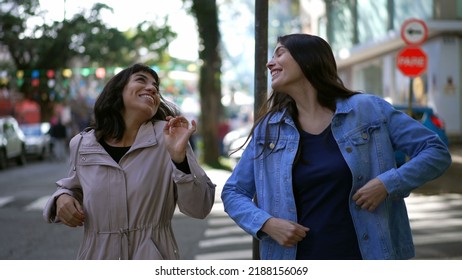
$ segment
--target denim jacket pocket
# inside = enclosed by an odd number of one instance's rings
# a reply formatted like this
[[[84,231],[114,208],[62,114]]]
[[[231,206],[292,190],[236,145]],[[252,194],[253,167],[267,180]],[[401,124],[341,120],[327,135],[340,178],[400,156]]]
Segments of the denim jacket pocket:
[[[286,141],[280,140],[282,139],[276,140],[268,139],[266,142],[265,139],[258,139],[256,140],[257,150],[257,155],[263,154],[265,157],[270,156],[273,154],[277,154],[276,155],[284,150],[286,146]]]
[[[279,175],[281,171],[281,167],[284,163],[284,157],[286,156],[284,152],[287,144],[286,141],[280,139],[276,141],[276,140],[269,139],[266,141],[263,139],[257,139],[256,145],[257,149],[257,154],[256,152],[257,159],[261,168],[261,172],[258,176],[263,179],[266,175],[270,175],[271,178],[278,178],[273,175]]]
[[[380,126],[376,124],[371,124],[373,125],[369,125],[357,130],[349,136],[351,143],[356,146],[366,144],[372,140],[373,134],[376,130],[380,129]]]
[[[356,154],[355,158],[359,159],[358,163],[369,164],[371,159],[371,158],[375,158],[378,156],[377,152],[378,152],[377,141],[380,141],[380,136],[377,134],[380,134],[381,127],[378,123],[376,124],[369,124],[362,127],[356,129],[346,136],[351,146],[346,148],[346,152],[349,154],[353,152]]]

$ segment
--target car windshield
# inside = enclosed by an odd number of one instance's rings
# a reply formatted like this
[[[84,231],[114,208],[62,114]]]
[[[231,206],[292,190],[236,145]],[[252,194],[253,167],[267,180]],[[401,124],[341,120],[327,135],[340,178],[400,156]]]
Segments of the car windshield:
[[[25,135],[28,136],[40,136],[42,135],[40,126],[32,126],[28,127],[22,127],[22,129]]]

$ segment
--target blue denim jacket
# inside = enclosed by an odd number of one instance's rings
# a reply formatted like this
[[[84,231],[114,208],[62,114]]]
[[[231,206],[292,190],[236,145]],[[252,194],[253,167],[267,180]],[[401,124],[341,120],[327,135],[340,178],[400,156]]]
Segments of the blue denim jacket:
[[[439,176],[450,166],[451,158],[447,147],[437,135],[405,114],[396,110],[386,101],[376,96],[368,94],[357,94],[345,100],[339,100],[332,121],[331,128],[336,141],[352,173],[352,189],[350,193],[350,211],[356,231],[361,252],[364,259],[408,259],[414,257],[415,253],[408,216],[404,200],[414,189]],[[230,177],[224,186],[221,196],[227,213],[244,230],[260,240],[260,259],[296,259],[296,246],[289,248],[281,246],[275,241],[260,230],[267,219],[273,216],[297,222],[297,215],[292,186],[292,169],[300,138],[293,119],[282,111],[271,116],[267,125],[265,120],[257,126],[249,143]],[[373,178],[378,178],[385,186],[389,194],[387,198],[375,211],[371,212],[358,208],[351,197],[355,192]],[[394,150],[401,150],[413,159],[396,169]],[[265,143],[265,132],[268,128],[269,137]],[[256,193],[258,207],[252,200]],[[268,148],[261,154],[264,145]]]

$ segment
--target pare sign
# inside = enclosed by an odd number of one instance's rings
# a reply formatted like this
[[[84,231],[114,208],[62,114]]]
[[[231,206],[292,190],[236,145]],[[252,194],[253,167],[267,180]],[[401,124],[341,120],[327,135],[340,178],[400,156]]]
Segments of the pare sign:
[[[397,67],[405,76],[414,77],[418,76],[426,71],[428,62],[427,55],[423,50],[418,47],[406,47],[398,53],[396,61]]]

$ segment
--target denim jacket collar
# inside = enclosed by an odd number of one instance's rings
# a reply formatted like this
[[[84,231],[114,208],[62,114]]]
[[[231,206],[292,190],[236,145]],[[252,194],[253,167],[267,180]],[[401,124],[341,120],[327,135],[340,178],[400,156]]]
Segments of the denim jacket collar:
[[[280,123],[284,121],[286,123],[290,125],[295,125],[292,119],[293,118],[287,117],[287,108],[286,108],[281,111],[279,111],[275,113],[271,116],[269,120],[269,124],[275,124]],[[349,99],[340,99],[340,98],[336,100],[336,110],[335,114],[346,114],[350,113],[353,109],[353,107],[351,104]]]
[[[334,114],[346,114],[350,113],[353,109],[353,107],[351,104],[349,99],[337,99],[336,102],[336,113]]]

